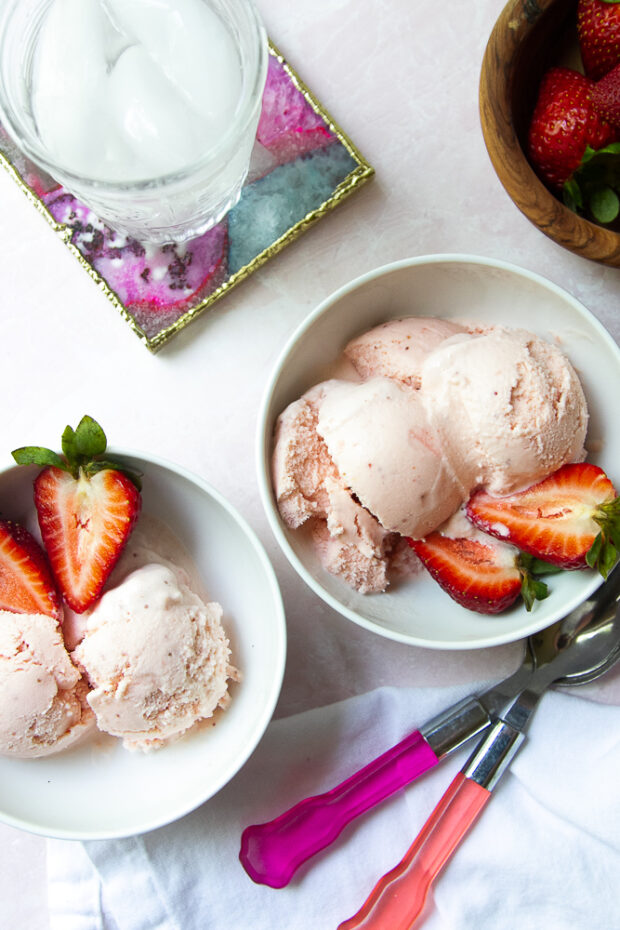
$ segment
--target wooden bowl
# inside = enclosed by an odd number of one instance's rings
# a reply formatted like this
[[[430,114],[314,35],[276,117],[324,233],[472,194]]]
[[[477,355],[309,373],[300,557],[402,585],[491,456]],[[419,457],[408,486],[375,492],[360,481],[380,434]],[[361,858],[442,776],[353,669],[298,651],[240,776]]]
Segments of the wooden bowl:
[[[497,21],[489,39],[482,64],[479,94],[480,116],[485,144],[498,177],[514,203],[542,232],[563,247],[585,258],[620,268],[620,234],[584,219],[567,208],[538,178],[525,156],[527,132],[542,74],[553,64],[574,66],[577,52],[575,0],[509,0]]]

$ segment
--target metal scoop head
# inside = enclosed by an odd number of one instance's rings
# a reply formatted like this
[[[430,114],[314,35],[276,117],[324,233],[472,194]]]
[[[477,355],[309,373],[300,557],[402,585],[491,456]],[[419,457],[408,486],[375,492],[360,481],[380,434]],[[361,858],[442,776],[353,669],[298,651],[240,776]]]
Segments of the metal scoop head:
[[[584,684],[594,680],[611,668],[620,656],[620,562],[610,574],[607,580],[586,601],[560,621],[530,637],[528,645],[534,667],[542,672],[544,666],[549,673],[548,682],[563,686]]]

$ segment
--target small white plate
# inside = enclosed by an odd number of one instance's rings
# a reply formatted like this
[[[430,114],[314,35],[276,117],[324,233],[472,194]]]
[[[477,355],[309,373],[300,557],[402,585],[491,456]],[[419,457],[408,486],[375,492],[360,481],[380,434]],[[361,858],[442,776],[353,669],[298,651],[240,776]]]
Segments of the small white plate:
[[[179,467],[150,455],[113,450],[109,452],[143,471],[143,511],[167,524],[192,555],[210,598],[223,605],[223,624],[230,641],[232,663],[241,671],[242,681],[230,684],[231,704],[225,711],[216,711],[214,726],[199,727],[171,745],[149,753],[127,751],[118,740],[98,732],[74,748],[48,757],[23,761],[0,755],[0,819],[10,825],[36,833],[67,839],[100,839],[133,835],[159,827],[181,817],[212,797],[237,773],[253,751],[271,719],[282,685],[286,648],[285,618],[280,592],[273,568],[253,531],[221,495],[200,478]],[[12,467],[0,474],[0,510],[3,516],[24,521],[33,513],[32,482],[36,467]]]
[[[351,338],[386,320],[415,315],[479,321],[527,329],[558,345],[571,360],[580,377],[591,413],[588,434],[589,460],[603,467],[613,482],[620,485],[620,431],[617,408],[617,390],[620,379],[620,350],[605,328],[575,298],[542,277],[506,263],[465,255],[429,255],[402,261],[375,270],[351,282],[321,303],[295,332],[280,355],[263,398],[257,436],[258,479],[265,512],[282,550],[301,577],[326,603],[357,624],[395,641],[432,648],[456,650],[493,646],[518,640],[553,623],[591,594],[601,583],[600,575],[588,570],[549,577],[550,596],[528,612],[520,605],[496,617],[483,616],[461,608],[424,573],[381,594],[361,595],[324,570],[305,534],[289,530],[281,520],[273,496],[270,467],[274,426],[279,413],[303,392],[326,377],[331,366]]]

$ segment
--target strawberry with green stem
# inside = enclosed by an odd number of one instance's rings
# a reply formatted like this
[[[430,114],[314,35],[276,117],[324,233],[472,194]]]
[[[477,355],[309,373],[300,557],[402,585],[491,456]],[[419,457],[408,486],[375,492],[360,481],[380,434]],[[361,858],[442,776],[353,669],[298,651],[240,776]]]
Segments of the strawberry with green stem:
[[[576,212],[591,216],[596,222],[610,223],[619,215],[620,203],[617,193],[620,189],[620,129],[613,126],[598,112],[593,102],[595,83],[575,70],[553,66],[543,77],[528,132],[527,149],[529,159],[543,181],[553,190],[561,194],[567,206]]]
[[[466,506],[467,517],[481,530],[562,569],[597,568],[605,578],[616,562],[620,548],[620,500],[612,483],[600,467],[588,463],[566,464],[549,476],[526,490],[502,497],[494,497],[483,491],[475,492]]]
[[[90,416],[84,416],[75,430],[67,426],[62,437],[62,455],[44,447],[23,447],[13,452],[14,459],[20,464],[34,464],[44,467],[34,481],[34,497],[42,538],[55,579],[66,602],[75,612],[82,613],[97,600],[130,535],[141,508],[140,484],[137,472],[105,458],[107,443],[104,431]]]
[[[543,600],[549,593],[546,584],[534,577],[534,572],[545,573],[552,568],[535,564],[533,559],[509,546],[491,539],[487,542],[477,538],[462,537],[454,538],[434,531],[423,539],[408,539],[409,544],[437,583],[460,605],[470,610],[484,614],[497,614],[509,608],[522,596],[527,610],[531,609],[535,600]]]

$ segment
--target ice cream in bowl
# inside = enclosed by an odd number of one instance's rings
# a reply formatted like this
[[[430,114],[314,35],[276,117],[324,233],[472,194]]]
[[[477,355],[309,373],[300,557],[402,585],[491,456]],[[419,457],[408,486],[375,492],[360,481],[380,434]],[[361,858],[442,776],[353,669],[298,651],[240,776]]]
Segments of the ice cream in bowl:
[[[265,396],[259,428],[259,482],[270,524],[291,565],[330,606],[365,628],[404,643],[444,649],[476,648],[513,641],[551,624],[598,586],[614,558],[618,537],[618,508],[614,470],[620,446],[609,385],[618,381],[620,353],[613,339],[582,305],[550,282],[508,264],[467,256],[437,255],[402,261],[362,276],[323,302],[293,335],[278,361]]]
[[[106,448],[106,438],[94,420],[84,417],[77,429],[66,427],[60,452],[29,446],[15,452],[17,463],[0,471],[0,770],[3,784],[0,818],[12,825],[46,835],[85,839],[133,835],[171,822],[215,795],[243,766],[269,723],[280,691],[285,661],[285,621],[278,583],[259,540],[226,500],[198,476],[155,456]],[[239,559],[243,563],[244,585],[238,585]]]

